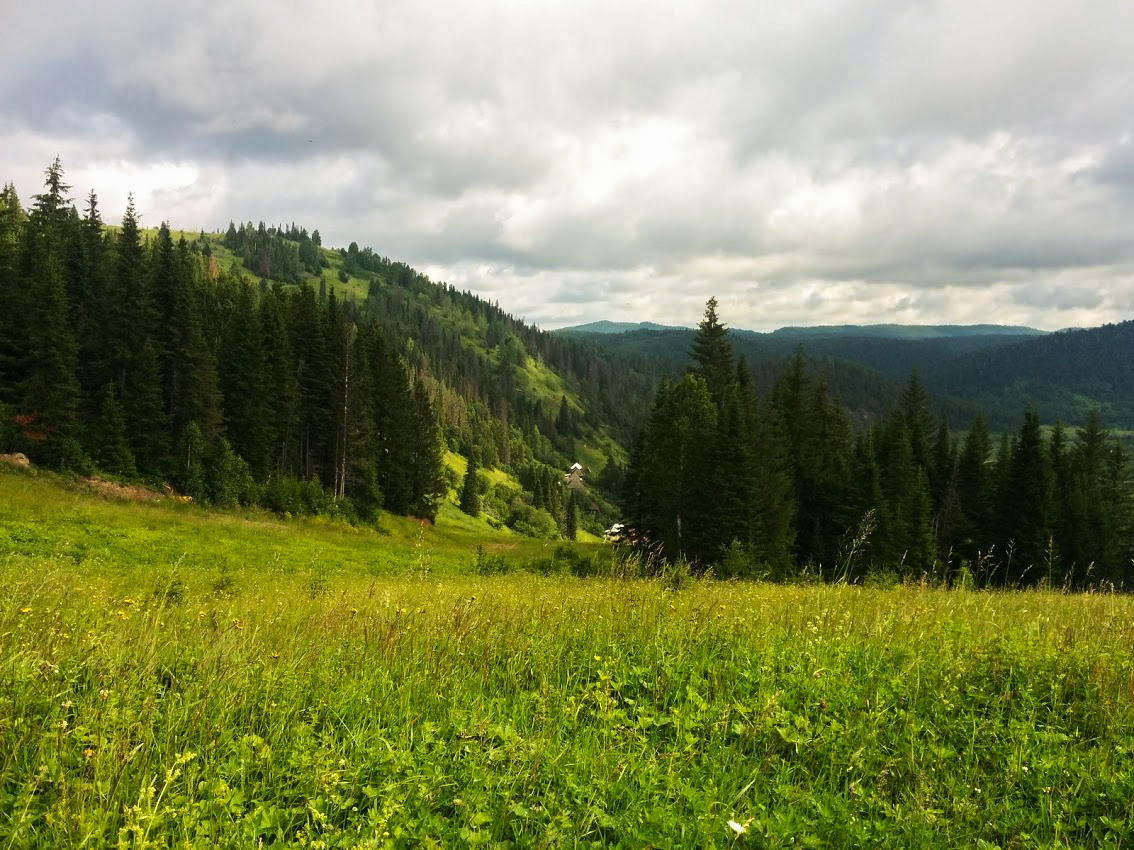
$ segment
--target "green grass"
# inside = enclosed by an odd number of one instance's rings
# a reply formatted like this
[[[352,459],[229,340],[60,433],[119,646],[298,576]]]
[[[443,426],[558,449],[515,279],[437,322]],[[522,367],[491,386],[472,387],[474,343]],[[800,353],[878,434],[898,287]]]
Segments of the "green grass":
[[[541,401],[553,417],[558,413],[560,401],[565,395],[568,399],[570,406],[576,410],[580,409],[579,403],[560,376],[539,359],[528,357],[523,368],[517,371],[518,386],[524,393],[535,397]]]
[[[54,475],[31,476],[7,472],[0,465],[0,555],[58,559],[84,569],[118,568],[127,564],[146,570],[180,569],[212,575],[244,571],[250,580],[262,572],[286,571],[378,575],[417,572],[453,573],[467,571],[471,552],[480,544],[505,546],[516,565],[549,555],[556,544],[514,536],[510,531],[496,532],[484,521],[468,517],[449,503],[443,504],[433,527],[412,519],[383,514],[379,531],[320,518],[281,519],[262,510],[237,514],[210,511],[165,500],[152,503],[108,499],[79,484],[62,485]]]
[[[0,473],[0,847],[1028,847],[1122,847],[1134,842],[1134,602],[1124,596],[950,592],[928,587],[777,586],[688,580],[579,579],[532,575],[474,576],[474,540],[463,528],[392,523],[387,537],[316,524],[208,514],[196,508],[111,502],[41,479]],[[485,549],[504,551],[518,541],[482,538]]]

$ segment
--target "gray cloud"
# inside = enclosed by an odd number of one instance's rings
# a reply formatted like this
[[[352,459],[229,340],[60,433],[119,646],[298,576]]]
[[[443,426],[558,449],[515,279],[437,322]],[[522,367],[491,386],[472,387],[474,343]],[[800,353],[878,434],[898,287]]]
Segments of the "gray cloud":
[[[1128,58],[1134,45],[1134,6],[1121,0],[1092,3],[975,2],[749,3],[732,0],[664,4],[635,0],[613,6],[590,0],[543,4],[347,0],[332,8],[299,2],[185,0],[163,8],[142,0],[110,0],[102,4],[20,4],[6,16],[0,60],[0,138],[8,174],[25,197],[37,191],[43,167],[59,152],[78,195],[93,187],[116,212],[131,187],[147,220],[213,229],[241,219],[300,222],[319,229],[329,245],[357,241],[499,300],[504,307],[550,325],[600,318],[692,322],[709,294],[717,294],[734,326],[866,321],[1020,321],[1050,327],[1125,319],[1134,305],[1134,259],[1128,224],[1134,205],[1134,91]]]

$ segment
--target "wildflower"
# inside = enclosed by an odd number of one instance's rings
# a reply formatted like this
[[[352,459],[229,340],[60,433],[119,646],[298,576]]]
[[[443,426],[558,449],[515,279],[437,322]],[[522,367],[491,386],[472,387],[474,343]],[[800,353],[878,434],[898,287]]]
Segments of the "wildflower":
[[[91,747],[87,747],[83,752],[84,759],[88,761],[93,758],[95,752]]]
[[[594,661],[598,662],[602,660],[600,655],[594,655],[593,658]]]
[[[740,835],[746,833],[747,829],[745,826],[733,820],[729,820],[728,823],[729,828],[733,830],[737,835]]]
[[[102,688],[99,692],[99,698],[104,701],[108,698],[109,692],[106,688]]]
[[[270,657],[274,660],[278,660],[280,657],[280,651],[278,650],[274,650],[276,651],[273,651]]]
[[[358,609],[353,607],[350,610],[351,615],[357,615],[358,613]]]
[[[125,610],[119,609],[116,613],[117,617],[121,620],[125,620],[129,619],[129,616]]]
[[[71,709],[73,704],[72,701],[68,699],[63,702],[61,707],[64,709]]]
[[[233,618],[232,623],[233,627],[238,630],[243,630],[243,624],[240,618]]]

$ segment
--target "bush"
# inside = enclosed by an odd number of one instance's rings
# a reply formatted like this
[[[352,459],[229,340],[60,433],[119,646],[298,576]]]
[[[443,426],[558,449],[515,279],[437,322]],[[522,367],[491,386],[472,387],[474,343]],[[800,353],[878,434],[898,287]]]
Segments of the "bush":
[[[514,532],[530,537],[545,539],[559,539],[559,529],[557,521],[545,510],[535,508],[518,498],[513,500],[506,523]]]

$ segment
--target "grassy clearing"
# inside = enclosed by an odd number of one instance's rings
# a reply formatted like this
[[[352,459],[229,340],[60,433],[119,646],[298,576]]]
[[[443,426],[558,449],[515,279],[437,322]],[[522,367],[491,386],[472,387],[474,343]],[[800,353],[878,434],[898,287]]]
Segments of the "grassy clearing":
[[[517,537],[509,531],[494,531],[483,521],[468,517],[448,502],[443,504],[434,527],[405,517],[383,515],[380,532],[320,518],[283,520],[263,511],[232,514],[164,500],[157,502],[127,502],[101,496],[83,485],[62,484],[52,475],[33,477],[0,470],[0,554],[56,560],[92,571],[167,570],[172,568],[215,575],[242,571],[250,576],[277,570],[375,575],[467,572],[476,545],[506,544],[511,567],[553,554],[556,543]]]
[[[0,775],[0,846],[287,847],[1033,847],[1128,846],[1134,839],[1134,601],[1120,596],[946,592],[921,586],[882,590],[844,587],[470,575],[476,555],[420,567],[409,528],[365,537],[345,530],[209,515],[190,509],[108,502],[21,477],[0,474]],[[461,533],[454,531],[433,550],[457,555]],[[485,549],[504,552],[518,540],[485,540]]]

